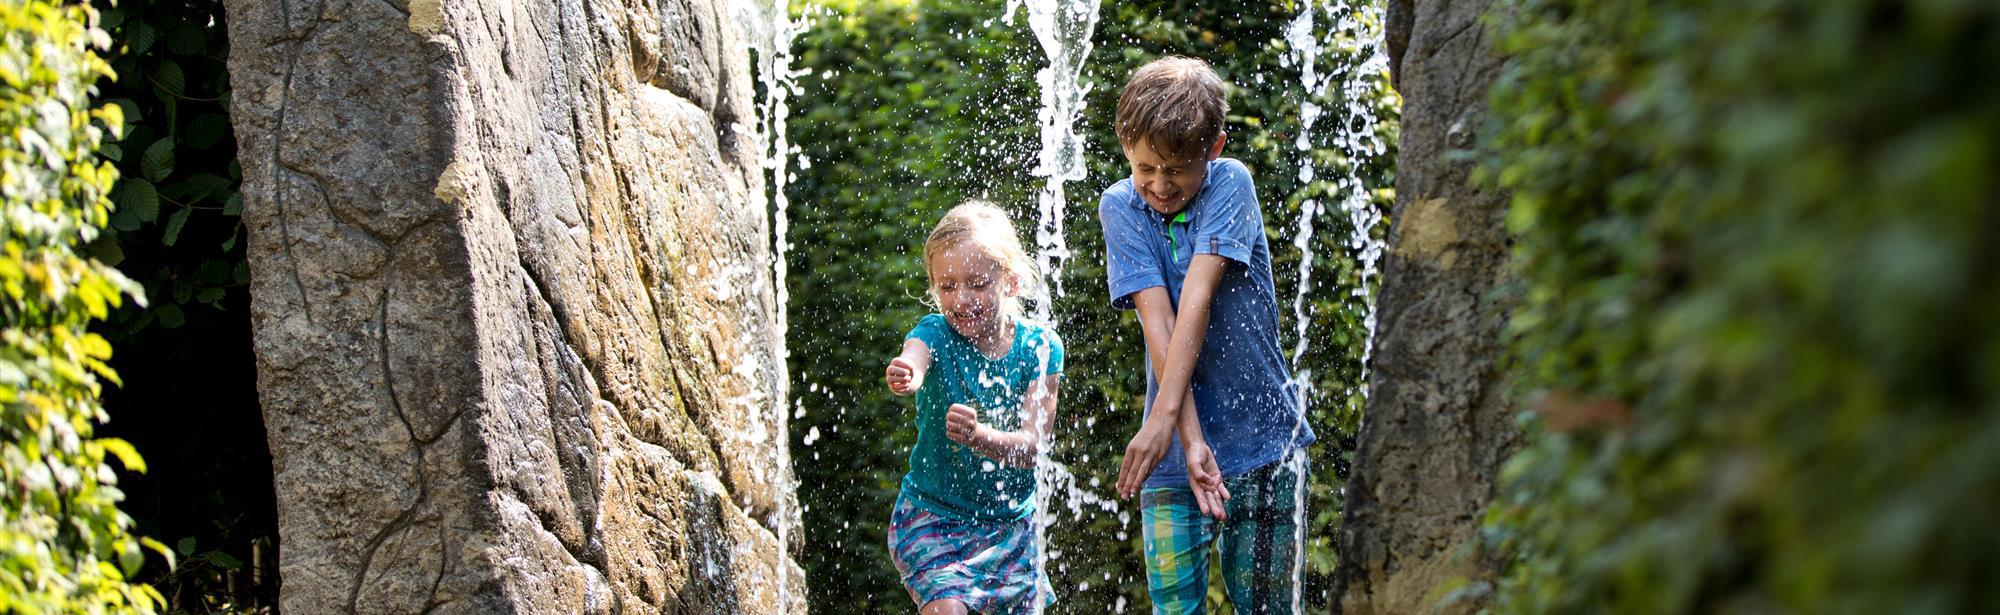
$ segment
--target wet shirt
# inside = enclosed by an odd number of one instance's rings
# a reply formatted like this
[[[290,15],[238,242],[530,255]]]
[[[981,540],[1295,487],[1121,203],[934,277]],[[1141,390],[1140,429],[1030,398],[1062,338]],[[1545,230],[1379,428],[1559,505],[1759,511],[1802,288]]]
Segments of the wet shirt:
[[[1135,293],[1151,287],[1165,287],[1176,311],[1190,262],[1195,254],[1216,254],[1228,262],[1212,301],[1209,323],[1190,383],[1203,432],[1225,477],[1236,477],[1268,464],[1313,441],[1316,436],[1301,418],[1296,392],[1278,343],[1278,316],[1269,250],[1260,208],[1248,169],[1239,161],[1225,158],[1209,162],[1203,185],[1189,205],[1173,216],[1163,216],[1146,205],[1128,177],[1102,192],[1099,211],[1106,248],[1106,272],[1113,307],[1133,310]],[[1144,484],[1148,487],[1186,487],[1187,479],[1184,457],[1177,434],[1171,448]],[[1150,412],[1159,387],[1148,356],[1145,411]]]
[[[931,364],[916,395],[917,440],[909,455],[909,470],[902,482],[902,489],[919,507],[936,514],[981,521],[1012,521],[1033,512],[1034,470],[1007,467],[945,437],[945,418],[950,404],[961,403],[977,408],[980,422],[1002,432],[1021,429],[1023,405],[1031,386],[1043,376],[1062,372],[1063,354],[1061,339],[1048,327],[1016,317],[1014,338],[1008,353],[997,359],[988,358],[937,313],[923,317],[905,338],[922,340],[930,350]]]

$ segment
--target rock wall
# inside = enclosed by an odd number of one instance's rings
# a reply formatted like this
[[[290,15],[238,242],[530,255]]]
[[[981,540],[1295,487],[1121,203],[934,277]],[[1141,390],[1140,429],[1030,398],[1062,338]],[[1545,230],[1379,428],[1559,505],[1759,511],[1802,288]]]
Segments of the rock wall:
[[[744,30],[726,0],[228,0],[233,108],[243,170],[258,377],[277,483],[285,613],[692,613],[804,611],[802,572],[792,560],[798,516],[785,436],[786,375],[772,281],[769,232]]]
[[[1452,153],[1472,150],[1485,115],[1488,90],[1503,64],[1480,18],[1489,1],[1389,0],[1385,23],[1394,79],[1403,100],[1396,194],[1378,309],[1381,323],[1374,347],[1369,400],[1364,411],[1354,474],[1347,490],[1337,578],[1340,611],[1349,614],[1470,613],[1483,602],[1477,590],[1452,596],[1451,587],[1474,587],[1492,575],[1476,544],[1482,512],[1493,495],[1500,464],[1519,444],[1498,364],[1504,349],[1499,338],[1509,307],[1499,293],[1508,253],[1504,194],[1479,190],[1467,180],[1475,160]]]

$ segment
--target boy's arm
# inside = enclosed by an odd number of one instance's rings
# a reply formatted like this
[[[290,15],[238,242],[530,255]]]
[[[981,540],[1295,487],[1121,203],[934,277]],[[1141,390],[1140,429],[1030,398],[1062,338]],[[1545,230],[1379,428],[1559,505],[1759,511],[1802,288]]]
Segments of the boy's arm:
[[[1118,493],[1128,498],[1139,489],[1170,446],[1170,432],[1180,434],[1189,467],[1190,481],[1203,512],[1219,519],[1224,518],[1222,502],[1230,497],[1222,484],[1221,475],[1201,429],[1189,382],[1193,368],[1192,357],[1198,353],[1207,324],[1209,304],[1225,263],[1211,255],[1197,255],[1191,265],[1182,293],[1182,311],[1179,320],[1164,287],[1150,287],[1133,294],[1150,360],[1160,385],[1152,409],[1128,448],[1117,482]],[[1179,373],[1177,394],[1168,387],[1175,347],[1189,356]],[[1173,335],[1177,332],[1196,332],[1192,335]]]
[[[1192,259],[1182,289],[1179,308],[1174,314],[1164,361],[1155,358],[1155,366],[1160,370],[1155,410],[1160,410],[1160,401],[1173,400],[1176,405],[1170,409],[1176,417],[1179,413],[1179,403],[1191,393],[1191,379],[1199,353],[1204,343],[1212,306],[1212,300],[1228,262],[1225,258],[1212,254],[1195,254]]]
[[[1048,433],[1055,413],[1060,376],[1054,373],[1042,378],[1024,397],[1022,427],[1015,431],[999,431],[978,420],[976,410],[961,404],[953,404],[947,415],[947,438],[972,448],[978,453],[1010,467],[1024,468],[1033,466],[1041,444]]]
[[[913,337],[904,340],[902,353],[891,359],[885,371],[885,382],[892,393],[899,396],[908,395],[921,388],[926,373],[931,362],[929,348],[924,342]]]

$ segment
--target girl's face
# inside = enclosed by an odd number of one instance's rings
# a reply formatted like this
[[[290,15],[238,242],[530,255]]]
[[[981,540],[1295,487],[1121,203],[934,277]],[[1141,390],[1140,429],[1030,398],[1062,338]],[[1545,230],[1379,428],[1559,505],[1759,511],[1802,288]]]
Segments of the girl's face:
[[[931,275],[934,293],[942,313],[955,330],[965,337],[973,339],[988,339],[999,334],[1003,324],[1003,304],[1014,299],[1018,292],[1018,283],[1001,265],[969,242],[963,242],[940,253],[932,263]]]

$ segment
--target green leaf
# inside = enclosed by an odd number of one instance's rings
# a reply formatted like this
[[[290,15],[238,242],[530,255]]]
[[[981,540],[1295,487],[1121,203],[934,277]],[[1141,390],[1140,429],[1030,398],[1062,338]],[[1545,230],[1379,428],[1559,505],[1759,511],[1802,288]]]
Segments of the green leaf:
[[[206,52],[209,40],[209,35],[204,29],[191,23],[183,23],[175,28],[168,34],[167,41],[168,49],[177,54],[192,56],[202,55]]]
[[[159,196],[154,185],[145,179],[127,178],[119,183],[115,200],[120,213],[133,215],[138,222],[152,222],[157,219],[158,213]],[[121,227],[120,230],[132,230]]]
[[[209,259],[202,262],[194,276],[196,284],[211,285],[220,285],[226,282],[231,275],[231,262],[218,259]]]
[[[148,75],[152,82],[164,92],[163,98],[180,98],[184,96],[186,81],[185,74],[179,63],[169,59],[163,59]]]
[[[170,329],[177,328],[185,324],[185,314],[178,305],[171,303],[163,303],[154,308],[159,322],[164,327]]]
[[[227,289],[222,287],[208,287],[200,290],[195,296],[196,301],[204,304],[215,305],[226,295]]]
[[[239,222],[232,230],[231,236],[220,245],[222,251],[227,252],[233,250],[238,239],[241,233],[242,226]]]
[[[143,223],[138,217],[128,210],[120,210],[112,215],[110,219],[111,227],[119,231],[126,232],[136,231]]]
[[[185,136],[188,146],[196,150],[206,150],[216,145],[230,130],[230,124],[227,116],[217,113],[207,113],[196,117],[191,123]]]
[[[210,561],[223,568],[231,570],[241,569],[243,565],[241,561],[226,553],[221,551],[214,551],[206,554]]]
[[[153,46],[158,37],[158,32],[146,21],[140,20],[135,23],[128,33],[128,53],[135,56],[142,55]]]
[[[197,545],[196,537],[188,536],[177,541],[175,549],[181,556],[188,556],[192,555]]]
[[[114,143],[106,143],[99,147],[99,154],[106,159],[116,162],[122,161],[123,151],[121,147]]]
[[[175,164],[174,145],[174,140],[170,137],[157,140],[147,148],[142,159],[142,172],[145,177],[155,182],[161,181],[171,173]]]
[[[162,189],[162,194],[167,198],[190,204],[210,198],[218,193],[227,191],[231,184],[229,179],[209,173],[200,173],[191,177],[169,184]]]
[[[162,232],[162,244],[169,246],[174,246],[193,208],[183,206],[174,213],[168,220]]]
[[[116,266],[122,262],[125,257],[120,244],[114,235],[109,233],[101,235],[87,246],[88,253],[90,257],[106,265]]]
[[[243,201],[241,193],[233,191],[229,195],[224,201],[224,205],[223,214],[227,216],[240,216],[243,208]]]

